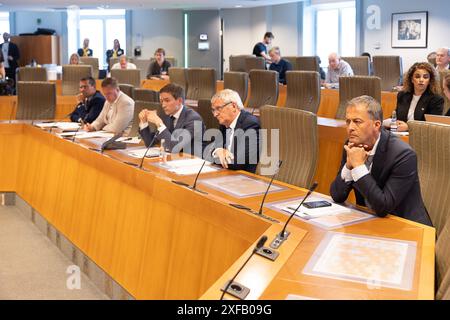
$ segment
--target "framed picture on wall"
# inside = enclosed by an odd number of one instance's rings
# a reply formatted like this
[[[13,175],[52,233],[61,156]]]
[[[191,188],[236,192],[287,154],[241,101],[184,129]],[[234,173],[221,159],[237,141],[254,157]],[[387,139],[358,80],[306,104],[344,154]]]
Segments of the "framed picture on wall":
[[[392,48],[427,48],[428,34],[428,11],[423,11],[421,12],[393,13],[392,16]]]

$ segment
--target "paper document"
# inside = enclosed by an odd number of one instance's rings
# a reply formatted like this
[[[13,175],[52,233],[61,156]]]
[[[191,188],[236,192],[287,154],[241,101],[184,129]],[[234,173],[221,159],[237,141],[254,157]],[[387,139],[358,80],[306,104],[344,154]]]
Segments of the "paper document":
[[[315,218],[324,216],[335,215],[343,213],[350,213],[351,209],[345,207],[332,202],[333,201],[321,198],[312,196],[307,199],[307,202],[320,201],[327,201],[331,203],[331,206],[324,207],[320,208],[312,208],[314,209],[307,208],[303,205],[297,210],[296,215],[302,218],[307,219]],[[273,205],[273,207],[283,211],[287,213],[292,214],[299,205],[303,198],[298,199],[280,203]]]
[[[141,141],[142,140],[138,137],[122,137],[118,139],[115,141],[127,143],[130,144],[139,144]]]
[[[177,160],[169,161],[162,163],[158,163],[159,166],[169,171],[178,175],[190,175],[197,174],[200,170],[200,169],[203,164],[204,160],[200,159],[183,159],[181,160]],[[211,166],[211,162],[206,162],[202,169],[202,173],[216,172],[218,168]]]
[[[114,133],[110,133],[105,131],[95,131],[91,132],[83,132],[83,134],[77,135],[77,138],[81,139],[94,138],[112,138],[114,135]]]
[[[56,127],[63,130],[64,131],[75,131],[79,129],[80,128],[80,124],[75,122],[58,122],[57,124],[56,122]]]
[[[40,128],[51,128],[55,127],[57,123],[55,122],[43,122],[41,123],[35,123],[35,127],[36,126]]]
[[[137,149],[134,149],[127,152],[127,154],[133,157],[138,158],[143,158],[145,153],[147,150],[147,148],[141,148]],[[160,148],[158,147],[151,147],[146,154],[146,157],[159,157],[160,153]]]

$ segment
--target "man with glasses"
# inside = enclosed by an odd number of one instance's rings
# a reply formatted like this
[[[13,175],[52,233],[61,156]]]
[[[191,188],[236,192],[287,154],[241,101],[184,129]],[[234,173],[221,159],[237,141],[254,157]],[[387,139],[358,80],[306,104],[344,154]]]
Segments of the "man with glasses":
[[[81,122],[90,123],[94,122],[99,115],[102,110],[105,100],[104,96],[96,89],[96,81],[91,77],[87,77],[80,80],[79,91],[80,92],[77,96],[78,103],[74,111],[71,113],[70,118],[72,122]]]
[[[221,139],[215,139],[215,148],[212,155],[216,161],[221,164],[224,168],[234,170],[243,170],[254,173],[256,169],[259,158],[259,131],[260,127],[259,120],[254,116],[245,110],[242,102],[238,93],[229,89],[225,89],[214,95],[211,101],[211,111],[220,124]]]
[[[202,118],[196,111],[184,106],[184,91],[182,87],[178,85],[170,83],[160,89],[160,100],[164,114],[159,114],[155,111],[144,109],[139,113],[140,125],[140,134],[144,140],[146,147],[150,146],[150,143],[155,144],[160,142],[164,139],[164,147],[168,152],[177,153],[181,151],[202,157],[203,149],[203,134],[205,127]],[[149,124],[153,124],[156,130],[150,128]]]

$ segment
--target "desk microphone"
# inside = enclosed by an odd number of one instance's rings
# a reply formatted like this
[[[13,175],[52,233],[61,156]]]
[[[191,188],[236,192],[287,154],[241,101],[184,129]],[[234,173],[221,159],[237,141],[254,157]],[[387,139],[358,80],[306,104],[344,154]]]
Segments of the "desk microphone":
[[[318,184],[317,182],[314,182],[311,187],[310,187],[308,192],[301,202],[295,210],[290,216],[288,220],[286,222],[282,230],[276,237],[273,241],[270,246],[271,248],[276,249],[286,240],[290,233],[290,232],[285,230],[288,224],[293,217],[300,208],[307,198],[311,195],[313,191],[317,188]]]
[[[197,189],[196,187],[199,176],[205,164],[206,164],[207,160],[204,160],[197,174],[193,184],[194,185],[190,186],[186,183],[182,181],[180,181],[172,180],[173,183],[187,187],[194,191],[197,191],[204,194],[208,194],[207,192]]]
[[[40,117],[53,109],[54,109],[54,106],[52,106],[46,109],[42,112],[38,114],[35,118],[36,119],[32,119],[31,125],[34,125],[34,121],[39,119]]]
[[[152,146],[155,140],[156,140],[157,134],[155,133],[152,140],[151,141],[144,154],[142,158],[141,159],[139,166],[134,163],[126,161],[125,163],[129,164],[133,166],[138,166],[139,169],[142,169],[144,161],[145,158],[148,152]]]
[[[127,147],[126,146],[124,143],[116,142],[116,140],[120,138],[122,135],[122,133],[118,133],[108,140],[101,145],[101,149],[100,150],[102,154],[105,151],[103,150],[116,149]]]
[[[278,165],[278,170],[273,174],[268,186],[262,200],[258,213],[260,215],[262,215],[263,206],[267,195],[269,192],[271,186],[276,175],[278,174],[282,164],[282,160],[279,160]]]
[[[240,299],[245,299],[245,298],[248,294],[250,290],[244,286],[236,282],[234,282],[235,279],[249,261],[256,252],[262,248],[267,240],[268,239],[266,235],[263,235],[258,242],[253,250],[251,254],[240,268],[233,277],[227,284],[223,290],[223,292],[219,300],[223,300],[225,293],[228,293]],[[228,291],[231,287],[231,291],[229,292]]]

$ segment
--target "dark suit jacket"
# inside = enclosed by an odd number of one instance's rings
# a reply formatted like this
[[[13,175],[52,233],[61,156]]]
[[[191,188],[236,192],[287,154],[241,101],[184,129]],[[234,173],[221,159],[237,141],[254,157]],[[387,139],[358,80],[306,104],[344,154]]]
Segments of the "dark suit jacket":
[[[341,176],[341,171],[346,162],[347,153],[344,151],[341,166],[337,176],[331,185],[330,192],[332,197],[335,202],[340,203],[344,202],[353,188],[355,192],[358,205],[365,205],[365,198],[378,216],[383,217],[390,213],[413,221],[432,226],[432,223],[424,204],[421,195],[420,186],[417,169],[417,159],[416,154],[410,146],[387,131],[383,129],[381,132],[381,136],[373,161],[371,173],[363,177],[356,182],[346,183]]]
[[[11,69],[15,71],[17,69],[18,65],[18,61],[17,61],[20,57],[20,53],[18,48],[17,45],[11,42],[9,42],[8,52],[8,56],[3,58],[5,59],[3,60],[7,60],[9,55],[13,57],[13,61],[9,60],[9,64],[10,68]],[[3,44],[3,42],[0,46],[0,51],[2,50]]]
[[[257,117],[242,109],[237,121],[234,133],[232,146],[231,147],[234,157],[233,163],[229,164],[228,168],[232,170],[242,170],[254,173],[256,169],[259,159],[259,134],[260,124]],[[219,129],[222,134],[222,140],[215,142],[215,148],[226,148],[226,132],[227,128],[225,126],[221,125]],[[250,129],[253,129],[256,135],[256,141],[251,141],[244,135],[248,135],[251,133]],[[217,158],[215,162],[219,164],[220,163]]]
[[[192,154],[202,158],[204,146],[203,139],[203,133],[205,130],[205,126],[201,117],[197,112],[183,105],[183,109],[172,133],[169,129],[171,121],[170,117],[165,114],[161,114],[159,115],[167,128],[160,133],[151,130],[149,126],[139,131],[147,147],[149,146],[156,134],[157,134],[153,144],[158,143],[163,139],[165,140],[164,146],[167,151],[177,153],[183,150],[183,152]]]
[[[80,57],[83,57],[84,56],[84,52],[83,48],[79,48],[77,52]],[[87,56],[90,57],[94,56],[93,55],[93,50],[89,48],[88,48],[87,52]]]
[[[97,90],[96,93],[89,99],[88,99],[87,103],[81,103],[77,105],[75,109],[70,116],[71,122],[79,122],[80,119],[87,123],[91,123],[95,121],[95,120],[101,112],[105,102],[104,96]]]
[[[443,113],[444,99],[439,95],[432,94],[428,89],[421,97],[415,109],[414,116],[414,120],[418,120],[425,121],[424,114],[442,115]],[[408,92],[403,91],[398,93],[397,100],[397,106],[396,111],[397,115],[397,119],[402,121],[407,122],[408,113],[413,96],[413,94]]]

